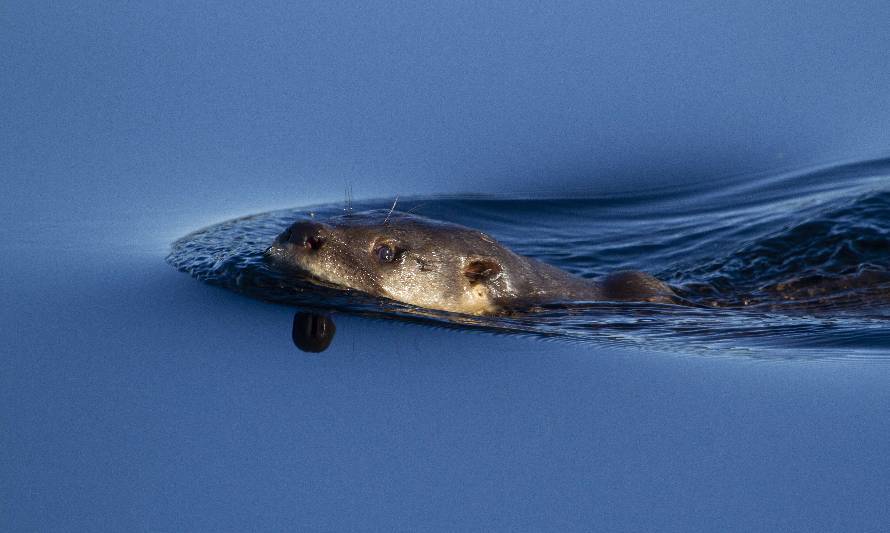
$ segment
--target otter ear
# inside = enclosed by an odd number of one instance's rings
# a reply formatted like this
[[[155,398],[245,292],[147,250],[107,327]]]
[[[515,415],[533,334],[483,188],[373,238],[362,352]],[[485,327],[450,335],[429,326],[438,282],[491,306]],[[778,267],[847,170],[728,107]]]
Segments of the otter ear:
[[[497,277],[501,272],[501,266],[494,260],[487,257],[482,259],[476,259],[472,261],[465,267],[463,272],[464,276],[468,278],[471,284],[475,284],[489,281]]]

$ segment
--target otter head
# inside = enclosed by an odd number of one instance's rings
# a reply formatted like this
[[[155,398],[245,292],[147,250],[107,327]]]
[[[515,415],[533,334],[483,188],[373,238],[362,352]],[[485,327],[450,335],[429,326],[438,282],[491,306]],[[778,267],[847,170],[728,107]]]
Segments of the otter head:
[[[471,314],[493,313],[498,309],[497,300],[515,295],[509,266],[519,260],[517,256],[483,233],[458,225],[436,221],[409,214],[381,210],[350,214],[329,219],[323,222],[304,220],[296,222],[279,235],[265,255],[275,266],[300,270],[328,283],[422,307]]]

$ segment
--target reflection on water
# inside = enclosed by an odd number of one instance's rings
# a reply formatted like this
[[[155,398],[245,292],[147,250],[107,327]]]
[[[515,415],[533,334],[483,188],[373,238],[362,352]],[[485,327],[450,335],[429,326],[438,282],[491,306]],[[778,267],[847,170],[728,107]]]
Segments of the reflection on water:
[[[419,198],[399,201],[399,209],[484,230],[519,253],[544,260],[586,278],[624,269],[647,271],[670,283],[690,306],[597,302],[575,302],[545,306],[497,317],[475,317],[420,309],[276,272],[263,261],[263,252],[281,231],[298,219],[317,219],[342,213],[343,205],[276,211],[228,221],[193,233],[175,242],[168,261],[199,279],[265,300],[286,304],[505,332],[516,332],[681,351],[727,352],[779,350],[785,357],[882,357],[890,355],[890,198],[890,161],[882,160],[793,174],[740,180],[716,192],[706,185],[691,189],[579,199]],[[329,318],[295,319],[295,344],[300,330],[300,349],[323,350],[335,330]],[[353,204],[355,210],[389,208],[391,199]]]
[[[292,338],[296,347],[305,352],[314,353],[319,353],[325,351],[330,345],[336,332],[336,327],[331,317],[327,315],[309,312],[297,312],[294,316],[292,332]]]

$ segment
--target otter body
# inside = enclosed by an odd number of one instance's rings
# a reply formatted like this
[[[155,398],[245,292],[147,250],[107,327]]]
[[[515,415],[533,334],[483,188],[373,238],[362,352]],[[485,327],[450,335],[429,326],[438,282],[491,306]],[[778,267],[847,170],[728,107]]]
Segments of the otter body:
[[[421,307],[468,314],[495,314],[504,309],[557,301],[621,301],[672,302],[673,291],[664,283],[647,274],[639,272],[618,272],[596,281],[580,278],[558,268],[514,253],[484,233],[462,226],[404,213],[380,210],[345,215],[322,222],[299,220],[282,233],[266,251],[266,258],[279,269],[293,269],[307,273],[325,282]]]

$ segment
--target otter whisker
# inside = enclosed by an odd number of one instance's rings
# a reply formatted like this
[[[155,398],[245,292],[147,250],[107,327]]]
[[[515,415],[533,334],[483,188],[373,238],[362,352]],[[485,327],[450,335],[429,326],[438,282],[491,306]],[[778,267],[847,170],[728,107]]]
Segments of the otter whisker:
[[[344,211],[346,215],[350,215],[353,210],[353,193],[352,186],[348,181],[344,187],[345,201],[345,206]]]
[[[428,204],[430,202],[421,202],[405,212],[409,214],[412,213],[416,210]]]
[[[389,212],[385,218],[383,224],[384,225],[386,225],[396,206],[399,199],[399,196],[397,195]]]

